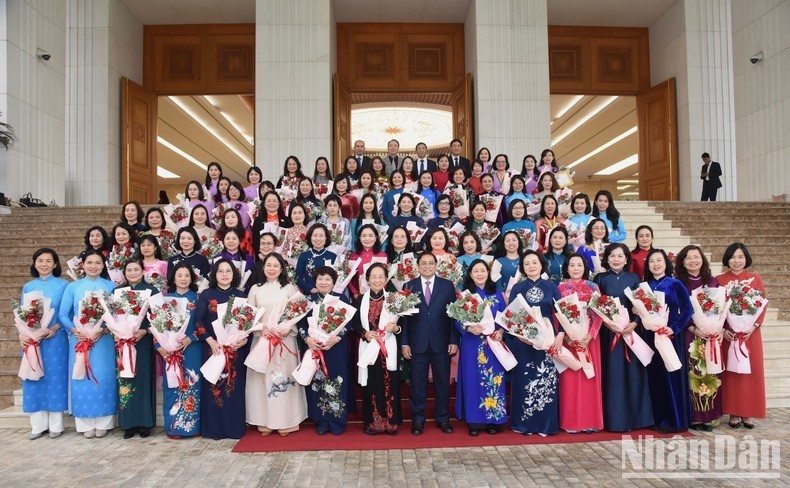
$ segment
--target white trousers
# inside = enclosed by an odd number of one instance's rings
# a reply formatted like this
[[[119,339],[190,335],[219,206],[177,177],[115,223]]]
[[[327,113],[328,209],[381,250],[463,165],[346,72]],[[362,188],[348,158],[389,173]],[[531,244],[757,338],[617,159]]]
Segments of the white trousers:
[[[64,431],[63,422],[63,412],[38,411],[30,414],[30,421],[32,429],[32,434],[38,434],[47,431],[58,433]]]
[[[113,429],[115,425],[115,416],[113,415],[106,416],[86,418],[75,417],[76,431],[82,433],[95,429],[108,431]]]

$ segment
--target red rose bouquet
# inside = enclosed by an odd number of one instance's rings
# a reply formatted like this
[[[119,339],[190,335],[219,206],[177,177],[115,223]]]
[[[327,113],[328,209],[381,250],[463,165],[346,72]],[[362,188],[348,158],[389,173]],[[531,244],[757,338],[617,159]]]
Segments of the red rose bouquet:
[[[576,344],[574,347],[583,370],[587,378],[593,378],[595,374],[592,358],[586,346],[578,344],[582,341],[589,335],[590,327],[590,321],[588,315],[588,304],[579,300],[577,293],[573,293],[554,302],[554,307],[557,312],[556,316],[558,321],[562,326],[567,336]]]
[[[669,311],[665,303],[664,293],[659,291],[652,291],[648,283],[642,282],[636,290],[625,289],[625,293],[631,302],[634,310],[641,319],[643,327],[655,333],[654,344],[664,362],[666,369],[670,372],[679,370],[682,365],[672,342],[673,331],[668,326]]]
[[[615,333],[615,337],[609,347],[611,352],[622,337],[626,345],[637,357],[644,366],[647,366],[652,360],[654,352],[644,341],[638,334],[630,332],[624,335],[624,330],[627,328],[630,321],[630,317],[627,310],[621,303],[619,297],[615,297],[598,294],[594,294],[589,303],[590,310],[601,318],[604,324]],[[625,351],[626,358],[630,363],[630,359],[627,348]]]
[[[76,354],[72,374],[72,380],[92,379],[98,386],[98,381],[93,373],[90,363],[90,351],[95,343],[99,338],[102,329],[103,317],[106,312],[104,305],[105,293],[100,291],[91,291],[86,293],[80,301],[77,315],[74,319],[74,328],[83,336],[78,341],[75,347]]]
[[[463,270],[462,266],[454,255],[449,253],[445,253],[437,258],[437,262],[436,275],[441,278],[451,281],[454,286],[458,286],[461,282],[463,278]]]
[[[165,384],[166,388],[176,388],[185,386],[185,377],[183,367],[182,341],[186,336],[186,332],[190,319],[190,303],[187,298],[173,297],[167,297],[161,294],[153,295],[148,301],[149,307],[147,314],[150,324],[150,331],[158,345],[168,353],[166,357]]]
[[[103,319],[107,327],[112,333],[116,342],[115,347],[118,354],[117,362],[120,378],[134,378],[136,373],[135,369],[137,353],[135,333],[139,330],[145,317],[149,306],[148,301],[151,296],[151,290],[133,290],[127,287],[114,290],[112,295],[108,296],[104,303],[105,312]]]
[[[260,373],[267,373],[270,364],[279,352],[280,357],[287,353],[296,356],[297,352],[288,348],[288,346],[281,340],[286,337],[293,331],[295,326],[312,308],[312,303],[298,292],[282,305],[279,312],[272,315],[273,319],[269,322],[264,324],[262,331],[262,338],[253,345],[244,364],[249,368]]]
[[[727,291],[724,287],[712,288],[704,286],[692,291],[690,298],[691,304],[694,311],[692,319],[697,330],[706,336],[704,350],[705,371],[709,374],[719,374],[725,369],[721,352],[721,341],[720,336],[731,304],[727,299]]]
[[[126,263],[137,251],[137,246],[131,242],[127,242],[122,245],[116,244],[112,247],[108,257],[107,267],[110,278],[113,282],[119,285],[125,284],[126,280],[123,275],[123,267]]]
[[[391,281],[398,291],[402,290],[403,284],[416,278],[419,274],[416,259],[413,253],[404,253],[400,260],[390,265],[389,270],[389,280]]]
[[[726,370],[740,374],[751,374],[751,368],[747,340],[747,335],[767,306],[768,302],[763,292],[752,286],[752,279],[742,281],[732,282],[726,286],[727,297],[731,302],[727,314],[727,322],[730,328],[734,333],[734,337],[730,344]]]
[[[23,347],[23,353],[18,375],[22,380],[37,381],[44,376],[44,371],[40,346],[40,341],[49,333],[48,328],[55,314],[55,310],[51,306],[51,301],[43,295],[42,291],[24,293],[21,303],[17,301],[12,301],[12,310],[16,329],[20,335],[28,337],[27,345]]]
[[[83,264],[82,260],[79,256],[75,256],[67,261],[67,275],[74,281],[78,280],[85,277],[85,272],[83,268]]]
[[[496,221],[499,214],[500,207],[502,203],[504,196],[502,195],[480,195],[479,198],[486,206],[485,220],[492,222]]]

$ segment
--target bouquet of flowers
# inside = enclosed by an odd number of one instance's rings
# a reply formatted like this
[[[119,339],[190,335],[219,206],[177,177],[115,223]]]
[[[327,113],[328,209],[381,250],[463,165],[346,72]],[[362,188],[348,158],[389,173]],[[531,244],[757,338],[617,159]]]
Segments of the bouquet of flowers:
[[[362,225],[369,225],[367,224],[373,225],[376,229],[379,239],[379,243],[383,243],[388,239],[389,235],[389,226],[385,224],[377,224],[374,219],[362,219]]]
[[[139,330],[145,317],[149,306],[148,301],[151,296],[151,290],[143,290],[137,291],[127,287],[117,289],[102,303],[105,310],[103,318],[107,328],[112,332],[116,342],[114,347],[118,353],[117,364],[120,378],[134,378],[136,373],[135,369],[137,353],[135,333]]]
[[[447,253],[437,258],[437,262],[436,275],[452,282],[454,286],[458,286],[463,279],[463,270],[462,266],[454,255],[449,253]]]
[[[227,203],[218,203],[211,211],[211,226],[215,229],[219,229],[222,224],[224,220],[224,214],[232,207]]]
[[[676,371],[683,367],[672,342],[673,331],[668,326],[669,311],[665,303],[664,293],[651,290],[649,285],[643,281],[636,290],[625,289],[625,293],[631,302],[634,310],[640,317],[645,329],[655,332],[654,344],[662,359],[668,372]]]
[[[307,317],[308,327],[308,335],[319,344],[326,344],[329,339],[343,334],[347,323],[352,319],[357,310],[353,307],[344,303],[337,296],[327,295],[321,303],[313,307],[311,316]],[[324,374],[329,377],[323,354],[321,349],[315,351],[308,349],[305,353],[299,366],[293,371],[292,376],[295,381],[304,386],[309,386],[320,366],[323,370]]]
[[[590,324],[587,312],[588,303],[579,301],[577,293],[573,293],[555,302],[554,307],[557,312],[556,318],[562,326],[566,334],[570,339],[578,344],[589,334]],[[588,379],[595,377],[595,372],[590,353],[586,346],[576,345],[574,347],[582,367],[583,372]]]
[[[262,318],[265,311],[263,308],[256,308],[248,304],[245,298],[231,297],[227,303],[217,305],[217,319],[211,323],[216,336],[216,341],[223,347],[224,353],[220,355],[214,354],[207,360],[200,369],[206,380],[215,385],[224,377],[227,382],[228,386],[232,391],[235,373],[232,369],[237,353],[234,345],[239,343],[254,331],[262,330],[263,326]]]
[[[305,226],[295,238],[290,239],[288,238],[284,239],[283,244],[277,251],[281,253],[288,263],[294,266],[300,255],[308,249],[308,244],[306,238],[307,229]]]
[[[537,199],[528,203],[526,207],[526,216],[531,217],[537,216],[540,212],[541,206],[542,201]]]
[[[390,265],[389,270],[389,279],[398,291],[402,291],[403,284],[416,278],[419,274],[416,259],[413,253],[404,253],[400,261]]]
[[[258,198],[254,198],[256,199],[250,200],[246,203],[248,204],[247,212],[251,222],[254,222],[258,216],[262,207],[262,201]]]
[[[390,190],[389,183],[387,178],[376,178],[373,180],[372,191],[376,198],[377,205],[381,205],[380,204],[383,200],[384,195]]]
[[[324,211],[324,207],[323,203],[306,200],[301,203],[305,207],[306,213],[306,222],[316,221],[323,215]]]
[[[24,293],[21,303],[15,300],[12,303],[12,308],[15,326],[19,334],[29,338],[28,343],[23,349],[23,354],[18,373],[18,377],[24,380],[37,381],[44,376],[44,371],[40,346],[40,341],[48,332],[48,327],[55,314],[55,309],[51,307],[51,300],[45,297],[41,291]]]
[[[298,193],[298,190],[288,186],[283,186],[275,190],[281,200],[281,207],[286,213],[290,206],[291,202],[295,199]],[[298,181],[297,184],[298,187]]]
[[[528,314],[527,310],[529,306],[522,295],[518,295],[506,308],[505,310],[497,315],[495,319],[495,323],[503,327],[506,333],[519,338],[531,341],[536,339],[538,335],[538,328],[534,319]]]
[[[486,206],[485,220],[492,222],[496,221],[499,214],[500,207],[504,197],[503,195],[480,195],[479,198]]]
[[[247,282],[251,276],[252,270],[247,268],[247,264],[245,260],[238,260],[240,261],[231,260],[232,263],[237,269],[241,278],[237,289],[244,290]]]
[[[522,252],[529,249],[534,250],[538,249],[537,234],[528,229],[524,228],[519,229],[515,229],[518,234],[521,241],[521,248]]]
[[[586,244],[585,238],[585,234],[586,228],[572,221],[567,220],[563,223],[569,235],[568,244],[572,246],[574,250],[577,250]]]
[[[137,252],[137,246],[131,242],[127,242],[123,245],[115,244],[109,254],[107,266],[110,279],[117,284],[125,284],[126,281],[123,275],[123,267],[128,260]]]
[[[420,242],[427,231],[427,229],[419,227],[415,222],[409,221],[406,225],[406,230],[409,234],[412,244],[416,246]]]
[[[634,333],[622,334],[629,324],[630,318],[627,309],[622,305],[618,297],[614,297],[600,294],[594,294],[589,303],[589,308],[602,319],[602,320],[609,328],[615,332],[615,336],[610,346],[610,351],[613,350],[618,340],[622,337],[624,342],[637,357],[644,366],[647,366],[651,361],[655,353],[644,341],[638,334]],[[628,349],[625,349],[626,358],[630,363],[630,358],[628,354]]]
[[[80,301],[77,315],[74,319],[74,326],[85,338],[79,340],[75,347],[76,354],[72,374],[72,380],[92,379],[98,387],[98,382],[91,368],[89,355],[92,348],[99,337],[102,326],[103,317],[106,312],[103,304],[105,293],[100,291],[92,291],[86,293]]]
[[[166,387],[171,388],[183,387],[186,383],[183,367],[183,355],[181,342],[186,336],[185,332],[190,320],[189,309],[195,307],[186,298],[172,297],[166,297],[161,294],[156,294],[148,299],[149,310],[147,314],[150,322],[150,331],[158,345],[168,353],[166,358],[165,383]]]
[[[337,271],[338,275],[333,291],[336,293],[343,293],[352,279],[361,263],[361,257],[354,260],[349,260],[347,256],[337,256],[333,267]]]
[[[751,368],[749,352],[747,344],[747,333],[754,325],[767,306],[768,302],[764,293],[752,286],[753,278],[748,280],[732,282],[726,286],[727,298],[732,301],[727,312],[727,322],[734,335],[729,347],[726,370],[740,374],[751,374]]]
[[[334,182],[330,181],[325,184],[315,183],[314,186],[314,194],[319,200],[323,201],[325,197],[332,193]]]
[[[509,279],[504,294],[507,297],[509,297],[511,292],[514,285],[520,282],[525,280],[527,278],[521,272],[517,270],[515,275]]]
[[[450,196],[454,209],[454,215],[461,219],[466,218],[469,214],[469,207],[466,190],[464,187],[452,186],[454,187],[448,186],[443,193]]]
[[[221,253],[224,248],[223,244],[216,235],[211,237],[204,235],[200,237],[201,245],[200,254],[210,260],[215,256]]]
[[[329,232],[327,248],[330,251],[338,255],[347,253],[351,239],[351,236],[345,234],[342,222],[338,222],[330,223],[328,221],[326,225]]]
[[[187,225],[190,217],[190,207],[188,201],[182,201],[179,203],[166,205],[163,209],[166,218],[171,225],[171,227],[177,230]]]
[[[500,235],[500,230],[493,224],[487,222],[478,227],[476,232],[481,242],[481,247],[484,249],[491,246],[494,242]]]
[[[711,288],[704,286],[691,291],[690,301],[694,312],[692,317],[695,327],[708,337],[700,340],[705,342],[704,353],[705,371],[710,374],[718,374],[724,371],[721,350],[721,341],[717,335],[722,331],[730,304],[726,297],[726,288]]]
[[[554,195],[558,202],[557,215],[568,216],[571,214],[571,206],[572,200],[574,195],[572,190],[568,186],[555,191]]]
[[[361,386],[366,386],[368,375],[367,367],[375,363],[379,355],[382,355],[389,371],[397,371],[397,341],[396,336],[385,329],[390,322],[397,322],[399,317],[417,314],[420,301],[419,295],[411,292],[409,288],[395,293],[386,293],[384,305],[380,316],[377,330],[378,334],[376,343],[369,343],[364,340],[360,340],[357,367],[358,365],[358,381]],[[363,315],[363,326],[369,330],[369,325],[366,320],[367,316]],[[361,311],[364,315],[366,311],[364,304]]]
[[[281,358],[286,353],[296,356],[297,352],[290,349],[281,339],[290,334],[294,325],[312,310],[312,303],[298,292],[287,301],[281,305],[270,321],[265,323],[261,332],[261,339],[252,347],[244,364],[249,368],[263,374],[268,372],[269,366],[278,352]]]
[[[423,196],[415,193],[414,195],[416,206],[414,210],[414,214],[418,217],[422,218],[426,223],[431,219],[435,217],[434,209],[430,202]]]
[[[155,271],[145,275],[145,282],[158,289],[162,294],[166,291],[165,289],[167,284],[165,275]]]
[[[539,307],[533,306],[526,309],[527,313],[532,317],[536,324],[538,331],[536,337],[528,341],[536,350],[546,351],[553,359],[559,373],[562,373],[565,369],[569,368],[577,372],[582,366],[578,359],[563,345],[555,348],[555,337],[554,328],[549,318],[544,318]]]
[[[609,244],[610,243],[605,243],[600,240],[598,240],[593,243],[593,249],[596,253],[592,256],[593,266],[594,269],[591,270],[591,274],[593,275],[601,273],[605,271],[605,269],[602,265],[603,260],[605,251]]]
[[[453,226],[447,229],[447,233],[449,241],[450,252],[454,254],[462,251],[460,237],[465,231],[465,226],[460,222],[456,222]]]
[[[158,236],[158,240],[164,261],[177,254],[177,252],[174,245],[175,235],[170,231],[165,229],[161,231],[160,235]]]
[[[452,303],[447,306],[447,315],[451,318],[465,325],[472,325],[479,324],[483,318],[485,303],[477,294],[472,293],[466,290],[457,293],[457,299]]]
[[[67,261],[67,275],[74,281],[78,280],[85,277],[85,272],[83,268],[83,264],[82,260],[79,256],[75,256]]]
[[[283,176],[280,180],[280,189],[289,189],[296,193],[298,192],[299,182],[300,184],[301,178],[298,176]]]

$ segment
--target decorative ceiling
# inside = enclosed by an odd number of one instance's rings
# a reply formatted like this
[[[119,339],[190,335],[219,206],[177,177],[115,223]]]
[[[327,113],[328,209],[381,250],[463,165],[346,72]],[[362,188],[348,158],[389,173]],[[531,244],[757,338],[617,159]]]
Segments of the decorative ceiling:
[[[402,150],[410,151],[420,142],[424,142],[431,149],[447,146],[453,137],[452,128],[452,113],[449,107],[434,105],[402,104],[394,105],[365,104],[353,106],[351,114],[351,141],[361,140],[365,141],[367,150],[371,152],[387,152],[387,142],[392,139],[397,139]]]

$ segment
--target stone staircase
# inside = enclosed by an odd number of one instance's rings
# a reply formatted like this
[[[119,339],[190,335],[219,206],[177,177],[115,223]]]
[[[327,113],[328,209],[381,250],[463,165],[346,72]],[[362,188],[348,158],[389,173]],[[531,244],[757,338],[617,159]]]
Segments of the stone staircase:
[[[721,271],[720,260],[725,246],[737,239],[748,244],[755,262],[754,270],[763,276],[771,303],[763,332],[766,361],[766,378],[769,407],[790,406],[790,368],[790,327],[790,294],[781,288],[789,282],[787,268],[790,264],[790,249],[785,251],[790,228],[790,205],[765,203],[746,204],[728,203],[705,204],[670,202],[617,202],[629,236],[626,242],[631,249],[635,245],[633,237],[636,227],[644,223],[654,228],[654,245],[676,253],[684,246],[692,242],[700,244],[713,263],[715,274]],[[0,215],[0,258],[4,264],[0,269],[0,338],[0,410],[0,427],[27,427],[27,419],[21,412],[20,380],[16,377],[20,354],[10,310],[10,299],[19,298],[22,285],[29,280],[30,259],[35,250],[43,246],[53,247],[58,253],[63,263],[82,250],[84,233],[91,225],[101,225],[109,230],[118,220],[120,206],[94,207],[16,209],[10,214]],[[763,215],[756,222],[753,215]]]

